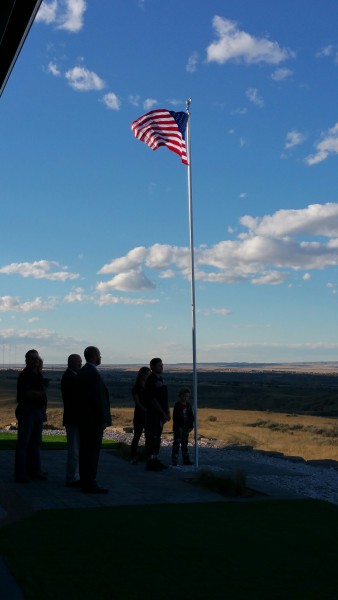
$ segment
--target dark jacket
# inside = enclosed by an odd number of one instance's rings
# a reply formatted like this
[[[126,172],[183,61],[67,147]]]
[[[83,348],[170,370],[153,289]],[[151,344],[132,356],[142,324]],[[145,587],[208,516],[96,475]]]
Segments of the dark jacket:
[[[175,431],[182,428],[186,429],[190,432],[194,426],[194,416],[192,406],[188,401],[186,404],[186,414],[183,413],[181,401],[177,401],[174,406],[173,415],[173,430]]]
[[[110,426],[112,422],[110,412],[109,393],[107,388],[103,381],[99,372],[93,364],[86,363],[80,370],[77,376],[78,387],[77,396],[79,411],[79,425]]]
[[[77,400],[77,383],[78,377],[77,373],[68,368],[63,374],[61,381],[61,391],[64,408],[63,417],[63,426],[77,426],[79,419],[79,404]]]
[[[37,373],[28,367],[25,367],[18,377],[17,384],[17,401],[19,405],[32,406],[36,408],[46,408],[47,402],[47,398],[41,373]],[[29,391],[41,392],[41,395],[37,398],[29,397]]]

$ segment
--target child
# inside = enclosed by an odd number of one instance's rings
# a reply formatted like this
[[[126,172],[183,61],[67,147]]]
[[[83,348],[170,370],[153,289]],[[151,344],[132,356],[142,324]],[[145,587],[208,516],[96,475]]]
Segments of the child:
[[[194,424],[194,416],[191,404],[189,403],[190,397],[190,390],[187,388],[182,388],[179,392],[179,400],[175,403],[173,413],[173,431],[174,435],[172,451],[172,465],[177,467],[180,446],[181,446],[183,461],[183,465],[191,465],[194,463],[189,459],[188,446],[188,441],[189,433],[193,430]]]

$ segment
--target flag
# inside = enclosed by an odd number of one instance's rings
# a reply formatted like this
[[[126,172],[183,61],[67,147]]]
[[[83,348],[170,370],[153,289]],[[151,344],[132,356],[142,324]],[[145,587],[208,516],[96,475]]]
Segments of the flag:
[[[178,154],[181,158],[182,163],[189,165],[186,152],[185,135],[188,119],[188,114],[184,112],[179,112],[169,111],[165,109],[153,110],[143,115],[131,123],[131,128],[136,138],[146,143],[151,149],[156,150],[161,146],[167,146],[168,149]]]

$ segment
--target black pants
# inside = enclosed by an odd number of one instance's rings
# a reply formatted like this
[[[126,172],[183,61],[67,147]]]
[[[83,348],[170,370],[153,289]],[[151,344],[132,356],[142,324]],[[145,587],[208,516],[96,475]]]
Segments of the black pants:
[[[183,463],[189,459],[188,446],[189,430],[184,428],[174,429],[174,437],[172,451],[172,461],[176,464],[178,460],[180,447],[181,447],[182,453]]]
[[[153,455],[157,456],[159,454],[161,442],[161,438],[163,427],[163,422],[161,422],[160,417],[156,411],[152,412],[151,410],[147,410],[146,416],[145,431],[145,438],[146,458],[147,460]]]
[[[102,425],[90,424],[80,424],[79,429],[80,444],[79,451],[79,471],[82,488],[89,487],[96,483],[96,477],[100,452],[101,448],[103,433]]]
[[[145,418],[146,412],[140,409],[135,409],[133,423],[134,429],[133,433],[134,433],[132,442],[131,443],[131,458],[133,459],[136,457],[138,445],[141,436],[145,427]]]
[[[18,423],[18,433],[15,457],[15,477],[24,477],[28,475],[39,475],[41,472],[40,451],[42,438],[43,422],[43,408],[37,408],[33,406],[19,404],[16,409],[16,416]]]

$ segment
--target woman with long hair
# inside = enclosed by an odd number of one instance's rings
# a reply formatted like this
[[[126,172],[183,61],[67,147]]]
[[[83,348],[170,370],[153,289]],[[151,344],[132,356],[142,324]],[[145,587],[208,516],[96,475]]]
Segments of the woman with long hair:
[[[150,372],[150,368],[144,366],[139,369],[132,390],[132,396],[135,404],[133,422],[134,430],[134,434],[131,446],[131,464],[137,464],[137,454],[138,444],[145,426],[146,409],[144,395],[145,382]]]

